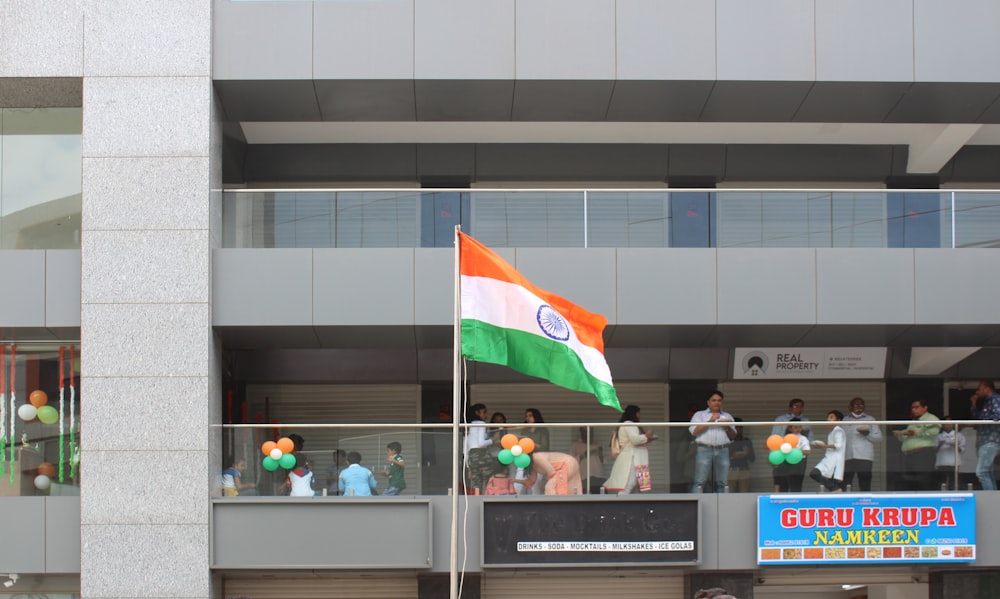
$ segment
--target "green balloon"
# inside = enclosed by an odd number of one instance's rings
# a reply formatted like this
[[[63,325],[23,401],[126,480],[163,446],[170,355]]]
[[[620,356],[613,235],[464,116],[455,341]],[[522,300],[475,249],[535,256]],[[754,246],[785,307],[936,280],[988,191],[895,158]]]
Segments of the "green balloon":
[[[275,460],[269,456],[263,457],[262,465],[265,470],[274,472],[273,471],[277,470],[279,463]]]
[[[43,405],[37,409],[36,417],[42,422],[46,424],[55,424],[59,419],[59,414],[57,409],[48,405]]]
[[[804,455],[801,449],[797,447],[795,447],[788,453],[785,459],[790,464],[796,464],[802,461]]]
[[[513,463],[515,459],[512,453],[509,449],[502,449],[498,454],[497,458],[500,463],[506,465]]]
[[[779,450],[773,450],[768,454],[768,459],[771,464],[775,466],[782,464],[785,460],[785,455]]]
[[[529,454],[522,453],[521,455],[514,457],[514,464],[519,468],[527,468],[531,463],[531,458]]]
[[[282,455],[278,463],[281,467],[285,469],[290,470],[295,468],[297,463],[297,459],[295,455],[290,453]]]

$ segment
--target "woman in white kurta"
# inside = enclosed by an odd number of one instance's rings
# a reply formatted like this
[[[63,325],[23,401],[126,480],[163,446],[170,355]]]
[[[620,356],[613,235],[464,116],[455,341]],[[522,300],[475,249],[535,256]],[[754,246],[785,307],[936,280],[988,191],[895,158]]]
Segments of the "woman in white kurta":
[[[812,445],[819,448],[825,448],[826,452],[823,458],[811,472],[810,477],[818,482],[830,491],[843,492],[843,483],[846,446],[846,434],[840,426],[835,426],[829,434],[826,442],[820,441],[814,441]],[[843,414],[836,409],[827,414],[826,420],[830,422],[838,422],[843,420]]]
[[[621,446],[621,452],[615,461],[610,476],[604,485],[605,490],[623,495],[631,493],[635,488],[637,483],[636,474],[636,466],[648,466],[649,460],[648,450],[646,444],[657,437],[653,434],[644,432],[637,424],[640,419],[640,409],[634,405],[628,405],[619,421],[623,424],[617,429],[618,440]]]

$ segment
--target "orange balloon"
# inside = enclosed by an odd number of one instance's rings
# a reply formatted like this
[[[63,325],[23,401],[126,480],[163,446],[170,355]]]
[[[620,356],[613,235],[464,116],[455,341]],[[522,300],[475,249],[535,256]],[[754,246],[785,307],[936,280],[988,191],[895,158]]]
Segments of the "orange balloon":
[[[277,444],[273,441],[268,441],[263,443],[261,447],[261,451],[265,456],[269,456],[272,450],[276,448]]]
[[[281,437],[277,442],[277,447],[285,454],[293,453],[295,448],[294,443],[290,438],[286,437]]]
[[[521,438],[518,444],[522,447],[524,453],[529,454],[535,449],[535,444],[533,440],[529,437]]]
[[[788,443],[791,447],[795,447],[799,444],[799,439],[798,435],[789,433],[785,435],[782,442]]]
[[[773,450],[778,450],[784,441],[783,436],[776,434],[774,434],[769,436],[766,442],[767,449]]]
[[[48,476],[46,477],[52,478],[56,475],[56,467],[52,463],[46,462],[42,462],[37,468],[38,474]]]
[[[44,391],[40,390],[35,390],[30,393],[29,398],[30,403],[37,408],[47,404],[48,399],[47,395]]]
[[[509,449],[518,443],[518,439],[516,435],[509,433],[504,435],[501,439],[501,446],[505,449]]]

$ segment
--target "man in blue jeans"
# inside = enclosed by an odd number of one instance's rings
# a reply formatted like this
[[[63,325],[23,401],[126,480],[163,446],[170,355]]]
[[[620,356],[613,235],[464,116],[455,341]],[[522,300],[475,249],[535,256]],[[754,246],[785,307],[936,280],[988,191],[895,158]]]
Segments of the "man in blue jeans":
[[[691,419],[692,425],[689,429],[697,449],[692,493],[702,492],[708,479],[709,473],[714,474],[716,492],[724,492],[728,478],[730,463],[728,446],[737,435],[735,425],[725,426],[709,426],[708,423],[725,422],[733,423],[735,418],[722,410],[724,395],[720,390],[714,390],[707,401],[707,409],[696,412]]]
[[[1000,395],[996,391],[992,381],[982,380],[979,384],[977,390],[971,397],[971,411],[973,418],[993,422],[992,424],[977,427],[977,453],[978,459],[976,473],[983,490],[996,490],[997,486],[993,471],[993,464],[1000,448]]]

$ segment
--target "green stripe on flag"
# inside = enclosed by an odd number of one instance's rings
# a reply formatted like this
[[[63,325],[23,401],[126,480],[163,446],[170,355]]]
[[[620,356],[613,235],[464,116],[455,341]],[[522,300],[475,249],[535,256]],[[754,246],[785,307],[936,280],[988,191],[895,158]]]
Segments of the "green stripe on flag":
[[[462,355],[471,360],[504,365],[524,374],[545,379],[557,385],[573,390],[594,394],[601,404],[622,411],[616,392],[613,386],[592,376],[585,368],[578,355],[564,343],[548,339],[535,334],[495,326],[476,320],[466,319],[461,321]]]

